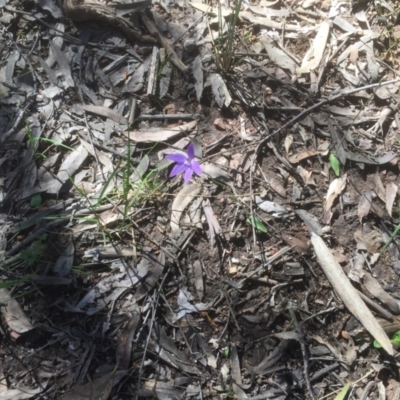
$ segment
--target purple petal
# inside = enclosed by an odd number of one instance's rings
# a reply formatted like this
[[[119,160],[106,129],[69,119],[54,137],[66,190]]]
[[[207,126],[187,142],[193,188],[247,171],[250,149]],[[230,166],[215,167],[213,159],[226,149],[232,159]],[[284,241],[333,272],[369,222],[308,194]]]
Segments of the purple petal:
[[[169,176],[169,177],[173,177],[183,172],[188,169],[188,166],[184,164],[180,163],[177,163],[173,168]]]
[[[185,184],[188,183],[191,178],[193,174],[193,170],[189,167],[187,167],[187,168],[184,175],[184,180]]]
[[[188,159],[191,160],[194,158],[194,147],[193,143],[190,143],[187,149]]]
[[[165,157],[170,160],[180,163],[184,163],[188,158],[189,157],[185,154],[175,153],[173,154],[167,154]]]
[[[202,168],[198,162],[193,160],[192,162],[191,160],[191,168],[196,174],[200,176],[201,174],[202,176],[203,172]]]

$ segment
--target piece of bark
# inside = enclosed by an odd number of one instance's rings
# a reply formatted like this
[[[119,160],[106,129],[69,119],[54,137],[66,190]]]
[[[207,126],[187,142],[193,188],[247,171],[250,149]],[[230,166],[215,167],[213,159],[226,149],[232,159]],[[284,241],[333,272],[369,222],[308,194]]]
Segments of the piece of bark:
[[[145,42],[154,43],[154,45],[157,41],[154,37],[147,35],[142,35],[128,19],[117,15],[116,10],[106,5],[101,5],[103,4],[89,2],[72,0],[65,0],[64,5],[64,9],[68,18],[69,18],[73,21],[82,21],[93,20],[103,24],[112,26],[123,31],[130,40],[137,40]]]

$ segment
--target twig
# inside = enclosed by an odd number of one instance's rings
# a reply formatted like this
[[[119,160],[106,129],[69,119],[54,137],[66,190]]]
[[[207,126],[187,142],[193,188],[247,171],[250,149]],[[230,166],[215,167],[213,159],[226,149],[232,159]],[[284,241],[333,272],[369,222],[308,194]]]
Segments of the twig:
[[[146,14],[142,11],[140,15],[143,22],[150,34],[157,39],[158,43],[164,48],[169,56],[171,61],[182,73],[182,74],[186,76],[188,68],[180,59],[176,53],[172,45],[169,40],[163,37],[158,30],[154,23],[148,18]]]
[[[139,116],[136,120],[137,121],[144,121],[149,120],[147,121],[162,120],[174,120],[178,119],[183,120],[188,120],[201,119],[203,115],[199,114],[160,114],[152,115],[144,114]]]
[[[207,13],[203,13],[200,17],[189,26],[179,37],[172,42],[172,45],[174,45],[182,39],[185,34],[195,27],[201,20],[206,14]]]
[[[306,382],[307,388],[309,392],[311,399],[315,400],[315,398],[311,384],[309,373],[309,363],[306,345],[303,333],[300,327],[298,322],[294,311],[292,307],[288,307],[294,325],[299,338],[299,341],[303,357],[304,367],[304,375]]]
[[[387,85],[398,82],[398,79],[394,79],[389,81],[372,84],[357,88],[345,91],[339,94],[333,96],[327,99],[321,101],[306,109],[294,117],[272,133],[266,136],[257,146],[256,150],[256,154],[258,154],[264,144],[272,137],[288,128],[298,121],[302,119],[310,113],[326,104],[333,102],[341,98],[363,90],[366,90]]]

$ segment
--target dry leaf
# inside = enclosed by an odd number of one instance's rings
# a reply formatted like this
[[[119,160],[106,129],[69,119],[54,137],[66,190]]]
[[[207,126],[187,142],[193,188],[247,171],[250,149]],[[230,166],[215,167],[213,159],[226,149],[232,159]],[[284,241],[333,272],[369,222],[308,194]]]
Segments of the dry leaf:
[[[103,106],[87,105],[82,104],[79,107],[84,110],[110,119],[115,122],[119,123],[120,124],[127,124],[127,121],[125,117],[116,111],[109,108]]]
[[[380,283],[368,272],[364,271],[363,282],[368,291],[376,298],[380,300],[384,304],[395,314],[400,314],[399,305],[397,300],[384,290]]]
[[[332,286],[348,309],[360,322],[365,328],[382,346],[389,355],[394,354],[392,345],[387,335],[371,312],[367,307],[358,294],[324,242],[317,234],[311,232],[311,240],[320,265]]]
[[[0,302],[2,305],[0,309],[5,322],[11,330],[19,334],[22,334],[30,331],[34,329],[34,328],[19,304],[15,299],[10,296],[9,290],[5,288],[0,288]]]
[[[148,143],[163,142],[174,137],[186,132],[193,130],[196,126],[199,121],[195,120],[173,128],[159,128],[151,129],[140,131],[128,131],[122,133],[128,137],[132,140],[136,142],[146,142]]]
[[[304,168],[299,165],[298,167],[297,165],[297,171],[303,180],[306,185],[311,186],[316,186],[316,184],[312,177],[312,171],[308,171]]]
[[[360,221],[360,223],[362,223],[362,219],[368,215],[370,211],[372,203],[372,195],[371,191],[365,191],[363,195],[360,198],[360,200],[358,206],[358,217]]]
[[[377,172],[375,175],[375,192],[381,200],[385,203],[386,203],[386,191],[384,187],[380,177],[378,171]]]
[[[392,211],[394,202],[397,194],[398,188],[398,186],[392,182],[393,183],[388,184],[386,188],[386,209],[387,211],[391,218],[392,216]]]
[[[313,41],[312,45],[305,55],[303,59],[301,67],[297,71],[299,74],[304,73],[309,73],[317,69],[322,59],[323,55],[326,45],[329,34],[330,28],[330,21],[325,21],[321,23],[321,24],[318,32]]]
[[[59,397],[58,396],[59,400],[85,400],[90,399],[103,400],[107,400],[109,397],[113,386],[117,384],[126,374],[126,371],[116,371],[115,373],[111,373],[107,374],[100,378],[94,380],[82,386],[76,387],[69,392]]]
[[[295,154],[291,156],[287,157],[287,158],[290,163],[294,164],[298,163],[304,159],[308,158],[321,154],[321,152],[316,150],[305,150],[307,151],[302,151]]]
[[[139,307],[136,303],[132,303],[132,313],[129,320],[124,328],[120,332],[117,341],[116,359],[117,359],[118,368],[124,370],[130,368],[130,362],[132,351],[133,340],[136,329],[140,320],[140,311]]]
[[[201,301],[203,297],[204,293],[203,273],[202,268],[201,262],[197,260],[198,261],[195,261],[193,265],[195,278],[195,287],[200,300]]]
[[[176,196],[174,200],[172,205],[171,220],[170,222],[172,234],[174,236],[180,231],[179,224],[182,214],[184,210],[195,198],[199,194],[201,189],[201,185],[197,184],[190,184],[184,186],[181,190]]]
[[[209,226],[210,240],[210,244],[213,248],[215,235],[219,235],[222,234],[222,229],[215,215],[210,203],[209,199],[205,199],[204,201],[203,199],[203,209]]]
[[[290,134],[286,136],[284,143],[285,150],[287,154],[289,153],[291,145],[292,145],[294,138],[293,140],[293,135]]]
[[[242,380],[240,364],[237,349],[233,343],[231,346],[231,354],[230,358],[231,364],[231,375],[233,380],[232,383],[232,387],[236,398],[240,400],[244,399],[248,399],[248,397],[242,388],[243,385]]]
[[[347,177],[347,173],[345,175],[332,181],[328,189],[328,190],[326,198],[325,208],[324,223],[329,223],[332,215],[331,214],[331,209],[335,200],[343,191],[346,186]]]

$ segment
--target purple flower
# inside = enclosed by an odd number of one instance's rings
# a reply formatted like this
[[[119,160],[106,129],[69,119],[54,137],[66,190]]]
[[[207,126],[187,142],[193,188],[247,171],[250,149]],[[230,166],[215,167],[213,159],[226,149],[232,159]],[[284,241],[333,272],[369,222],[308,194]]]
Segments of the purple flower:
[[[202,175],[203,171],[199,163],[194,160],[194,148],[193,143],[190,143],[187,149],[187,154],[178,154],[180,153],[170,154],[166,155],[166,158],[177,163],[173,168],[169,176],[173,177],[184,172],[184,182],[187,184],[192,177],[194,171],[198,175]]]

